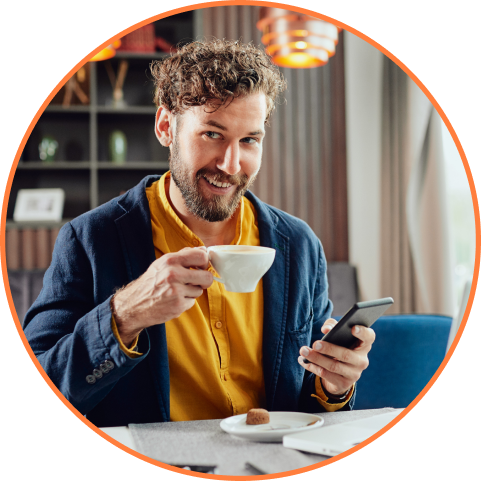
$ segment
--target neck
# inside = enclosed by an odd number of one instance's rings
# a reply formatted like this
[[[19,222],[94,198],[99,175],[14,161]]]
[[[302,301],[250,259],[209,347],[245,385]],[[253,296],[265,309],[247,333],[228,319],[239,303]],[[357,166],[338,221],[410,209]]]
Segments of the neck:
[[[224,221],[216,222],[209,222],[198,218],[191,213],[185,204],[184,200],[180,191],[169,176],[166,180],[165,189],[168,201],[178,216],[182,221],[194,234],[200,238],[206,247],[217,245],[227,245],[231,243],[235,236],[237,220],[240,210],[240,205],[236,210],[234,215]]]

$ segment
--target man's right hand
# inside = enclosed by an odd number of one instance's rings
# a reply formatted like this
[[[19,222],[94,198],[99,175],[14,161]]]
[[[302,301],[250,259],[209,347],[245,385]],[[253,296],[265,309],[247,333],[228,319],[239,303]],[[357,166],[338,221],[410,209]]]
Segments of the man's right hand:
[[[209,266],[209,258],[205,247],[185,248],[176,253],[166,254],[154,261],[144,274],[114,295],[112,301],[113,310],[120,337],[125,346],[129,346],[143,329],[152,325],[161,324],[178,317],[193,306],[196,298],[202,294],[203,290],[211,286],[213,281],[213,274],[206,270]]]

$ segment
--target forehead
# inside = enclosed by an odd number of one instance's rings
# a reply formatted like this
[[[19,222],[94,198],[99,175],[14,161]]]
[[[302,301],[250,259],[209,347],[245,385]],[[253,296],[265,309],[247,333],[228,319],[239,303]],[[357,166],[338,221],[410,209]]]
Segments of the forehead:
[[[250,124],[259,124],[258,127],[263,127],[267,114],[267,101],[264,93],[257,93],[239,97],[219,107],[219,103],[214,103],[210,105],[195,106],[188,109],[183,115],[186,119],[189,118],[198,122],[207,122],[210,120],[229,122],[246,122]]]

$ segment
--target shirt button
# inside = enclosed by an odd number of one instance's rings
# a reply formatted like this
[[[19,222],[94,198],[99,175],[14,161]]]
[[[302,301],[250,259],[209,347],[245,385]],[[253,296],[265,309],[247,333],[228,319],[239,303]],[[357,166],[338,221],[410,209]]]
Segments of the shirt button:
[[[96,383],[96,379],[95,376],[91,375],[87,375],[89,376],[86,376],[86,379],[87,383],[91,384],[95,384]]]
[[[98,369],[94,369],[93,372],[93,376],[94,374],[95,378],[99,379],[103,377],[103,376],[102,372]]]
[[[228,374],[226,373],[224,373],[224,380],[227,381],[228,379]]]
[[[195,239],[192,241],[193,246],[194,245],[195,246],[199,246],[199,241]]]
[[[215,325],[217,327],[215,328],[219,328],[219,330],[222,326],[222,322],[221,321],[217,321]]]

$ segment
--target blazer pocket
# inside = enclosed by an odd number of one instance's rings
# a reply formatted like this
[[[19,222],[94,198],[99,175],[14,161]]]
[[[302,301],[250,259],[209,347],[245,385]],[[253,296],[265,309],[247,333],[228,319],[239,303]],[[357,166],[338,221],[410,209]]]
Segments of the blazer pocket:
[[[299,338],[304,337],[311,334],[312,330],[312,328],[313,310],[311,308],[310,313],[310,314],[306,322],[298,329],[290,331],[288,331],[289,336],[293,338]]]

